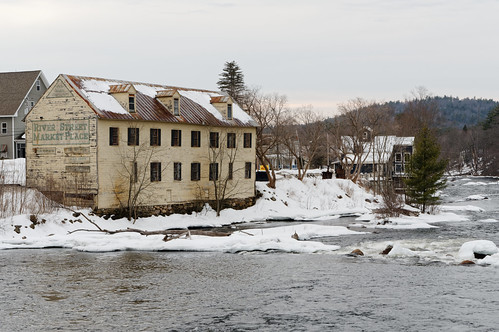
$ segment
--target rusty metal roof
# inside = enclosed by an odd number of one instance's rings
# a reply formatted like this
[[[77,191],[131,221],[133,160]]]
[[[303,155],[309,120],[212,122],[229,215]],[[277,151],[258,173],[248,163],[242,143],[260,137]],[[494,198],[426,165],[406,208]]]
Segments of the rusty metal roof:
[[[110,85],[109,88],[109,93],[125,93],[129,91],[132,85],[130,84],[120,84],[116,85]]]
[[[215,97],[211,97],[210,103],[224,103],[228,102],[229,98],[228,96],[213,96]]]
[[[108,79],[67,75],[61,75],[89,105],[101,119],[118,120],[135,120],[204,125],[230,127],[257,127],[256,122],[235,103],[233,107],[233,119],[228,121],[216,108],[211,105],[211,100],[228,100],[228,97],[219,92],[207,90],[182,88],[178,87]],[[136,110],[133,114],[126,111],[111,95],[124,89],[128,86],[127,91],[132,85],[136,91]],[[180,95],[179,103],[180,111],[180,116],[174,116],[155,96],[162,96],[166,97],[172,95],[178,91]]]

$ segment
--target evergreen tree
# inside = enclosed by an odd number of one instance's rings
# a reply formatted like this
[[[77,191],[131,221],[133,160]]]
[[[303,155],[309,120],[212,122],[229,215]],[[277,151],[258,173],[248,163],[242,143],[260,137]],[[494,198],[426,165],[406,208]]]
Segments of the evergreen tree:
[[[499,124],[499,105],[495,107],[489,112],[487,117],[483,124],[483,128],[484,130],[488,130]]]
[[[443,189],[446,185],[446,181],[443,177],[448,161],[440,159],[440,148],[435,137],[427,127],[423,127],[419,132],[415,139],[415,150],[412,156],[407,169],[408,177],[405,182],[407,187],[406,192],[409,202],[417,205],[424,213],[429,205],[438,205],[439,198],[435,195],[438,190]]]
[[[241,98],[246,88],[244,82],[244,76],[241,69],[235,61],[225,62],[224,68],[222,72],[219,76],[219,80],[217,84],[220,90],[225,92],[229,94],[236,102],[240,104]]]

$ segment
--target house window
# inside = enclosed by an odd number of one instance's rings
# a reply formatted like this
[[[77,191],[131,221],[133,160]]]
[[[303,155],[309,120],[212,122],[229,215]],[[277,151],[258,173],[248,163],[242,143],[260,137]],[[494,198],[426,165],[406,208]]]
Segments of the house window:
[[[30,108],[34,107],[35,103],[34,101],[30,101]]]
[[[395,172],[398,173],[402,173],[403,171],[402,165],[400,164],[396,164],[395,167]]]
[[[227,117],[230,121],[233,117],[232,110],[232,104],[228,104],[227,107]]]
[[[175,116],[179,116],[180,115],[179,106],[179,100],[178,98],[174,98],[173,109],[173,113]]]
[[[161,163],[159,162],[154,162],[150,163],[150,181],[153,182],[157,182],[161,181]]]
[[[181,146],[181,130],[171,130],[171,146]]]
[[[228,133],[227,136],[227,148],[235,148],[236,146],[236,134],[234,133]]]
[[[209,168],[209,180],[212,181],[217,181],[218,179],[218,163],[210,163]]]
[[[233,178],[233,164],[231,161],[228,165],[228,180],[232,180]]]
[[[404,156],[404,161],[405,163],[409,163],[410,162],[411,154],[409,153],[405,153]]]
[[[396,153],[395,156],[395,162],[401,162],[402,160],[402,153]]]
[[[251,177],[251,171],[252,173],[251,169],[252,163],[250,162],[246,162],[245,165],[245,177],[246,179],[250,179]]]
[[[109,145],[111,146],[115,146],[119,145],[119,129],[116,127],[110,127],[109,130]]]
[[[363,133],[363,139],[364,141],[368,140],[368,133],[369,132],[365,131]]]
[[[133,183],[137,183],[138,181],[138,167],[137,162],[133,162],[132,167],[131,178],[131,182]]]
[[[244,148],[251,148],[252,146],[252,133],[244,133]]]
[[[219,146],[219,133],[217,132],[210,132],[210,148],[218,148]]]
[[[150,128],[150,146],[160,146],[161,144],[161,129]]]
[[[134,111],[135,113],[135,95],[131,94],[129,96],[129,112],[133,113]]]
[[[139,144],[139,128],[128,128],[128,145],[131,146],[138,146]]]
[[[39,91],[40,91],[41,87],[40,82],[40,80],[37,80],[36,83],[36,90]]]
[[[2,122],[1,127],[1,132],[2,134],[6,134],[7,132],[7,124],[6,122]]]
[[[196,181],[200,180],[200,163],[191,163],[191,181]]]
[[[200,131],[191,131],[191,147],[200,147],[201,141],[201,136]]]
[[[174,165],[174,180],[179,181],[181,181],[181,163],[179,162],[175,162]]]

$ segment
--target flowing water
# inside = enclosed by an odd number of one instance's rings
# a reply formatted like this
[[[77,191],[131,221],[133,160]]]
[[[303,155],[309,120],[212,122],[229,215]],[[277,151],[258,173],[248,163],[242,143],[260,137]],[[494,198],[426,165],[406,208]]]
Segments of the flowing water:
[[[460,245],[468,240],[487,239],[499,244],[499,223],[483,222],[488,219],[499,219],[499,181],[495,179],[459,179],[450,183],[444,194],[445,205],[475,205],[483,208],[486,212],[459,212],[468,215],[469,221],[438,224],[440,228],[419,230],[378,230],[361,235],[325,238],[322,242],[342,245],[341,251],[327,254],[244,253],[129,252],[87,253],[61,249],[27,250],[0,250],[0,331],[167,331],[235,331],[239,330],[274,331],[499,331],[499,268],[491,266],[457,266],[455,255]],[[397,241],[414,250],[430,250],[437,253],[422,257],[394,258],[380,256],[376,253],[390,241]],[[352,217],[321,222],[336,225],[346,225],[352,222]],[[368,253],[363,257],[345,256],[352,248],[359,248]],[[464,201],[471,194],[482,194],[489,199],[477,201]],[[483,183],[475,186],[463,185],[470,181]]]

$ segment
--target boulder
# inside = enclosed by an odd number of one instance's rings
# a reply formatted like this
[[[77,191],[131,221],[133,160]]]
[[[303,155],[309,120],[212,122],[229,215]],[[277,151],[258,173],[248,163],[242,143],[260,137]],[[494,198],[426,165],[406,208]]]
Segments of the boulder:
[[[359,256],[364,256],[364,253],[359,249],[354,249],[351,253],[352,255]]]
[[[393,246],[391,245],[389,245],[379,254],[383,255],[387,255],[393,248]]]
[[[465,260],[461,262],[460,265],[474,265],[475,263],[473,261],[469,260]]]

